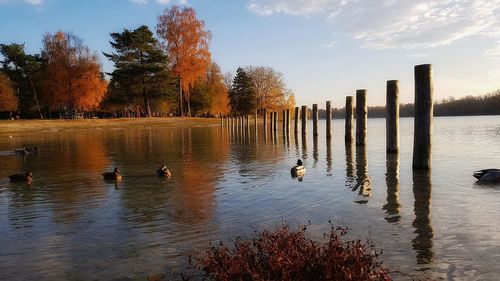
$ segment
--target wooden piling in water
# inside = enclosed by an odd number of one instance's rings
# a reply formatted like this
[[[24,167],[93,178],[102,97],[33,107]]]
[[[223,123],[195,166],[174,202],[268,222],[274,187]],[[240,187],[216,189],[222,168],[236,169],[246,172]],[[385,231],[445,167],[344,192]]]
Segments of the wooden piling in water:
[[[286,120],[285,122],[286,116],[286,110],[282,110],[282,129],[283,133],[287,132],[286,131]],[[286,134],[282,134],[284,135]]]
[[[386,153],[399,153],[399,81],[397,80],[387,80],[386,97]]]
[[[250,116],[248,113],[246,116],[246,129],[249,130],[250,126]]]
[[[353,139],[352,133],[353,119],[353,97],[351,96],[347,96],[346,98],[345,113],[345,143],[348,144],[352,143]]]
[[[307,106],[302,106],[301,109],[301,123],[302,133],[304,136],[307,132]]]
[[[294,134],[298,134],[299,117],[299,107],[295,107],[294,114]]]
[[[286,131],[287,132],[291,131],[290,130],[290,109],[287,109],[286,112],[286,117],[285,122],[286,120],[286,127],[285,125]]]
[[[331,101],[326,101],[326,138],[329,139],[331,138],[331,123],[332,119],[331,106]]]
[[[413,163],[413,169],[430,169],[432,165],[431,153],[432,143],[433,109],[433,92],[432,69],[432,64],[416,65],[414,69],[415,81],[415,99],[414,106],[415,110],[414,127]]]
[[[273,129],[273,123],[274,115],[272,111],[270,112],[269,113],[269,124],[270,130],[272,133]]]
[[[274,117],[274,124],[273,126],[275,133],[278,129],[278,112],[276,111],[273,113]]]
[[[313,104],[312,110],[313,128],[313,136],[317,137],[318,135],[318,106],[317,104]]]
[[[263,112],[263,130],[266,131],[267,129],[267,109],[264,109]]]
[[[366,146],[367,126],[367,114],[366,93],[366,89],[361,89],[356,91],[356,146]]]

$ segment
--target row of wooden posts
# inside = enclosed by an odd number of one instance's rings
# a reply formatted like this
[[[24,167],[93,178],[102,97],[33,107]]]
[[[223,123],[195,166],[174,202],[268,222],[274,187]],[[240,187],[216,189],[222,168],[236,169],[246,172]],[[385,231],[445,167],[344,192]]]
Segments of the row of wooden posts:
[[[431,156],[433,109],[432,64],[416,65],[414,69],[415,87],[415,98],[414,105],[415,109],[414,126],[413,163],[413,169],[431,169]],[[349,144],[353,142],[353,122],[355,113],[356,127],[356,133],[355,138],[356,146],[365,146],[367,137],[367,107],[366,98],[367,92],[364,88],[356,91],[356,107],[353,103],[353,96],[346,96],[345,113],[345,142]],[[386,90],[386,153],[399,153],[399,80],[388,80]],[[300,108],[295,106],[294,115],[294,133],[298,135],[299,118],[301,122],[301,131],[303,135],[307,134],[307,105]],[[231,117],[221,118],[221,125],[234,126],[244,126],[245,120],[248,127],[250,123],[249,116],[241,117]],[[326,138],[331,139],[331,126],[332,112],[331,101],[326,101]],[[282,110],[282,132],[290,132],[290,110]],[[313,136],[318,137],[318,105],[314,103],[312,108],[313,130]],[[278,131],[278,112],[269,112],[269,126],[271,131]],[[264,131],[267,131],[267,119],[268,113],[265,108],[262,113]],[[257,130],[257,113],[254,119]]]

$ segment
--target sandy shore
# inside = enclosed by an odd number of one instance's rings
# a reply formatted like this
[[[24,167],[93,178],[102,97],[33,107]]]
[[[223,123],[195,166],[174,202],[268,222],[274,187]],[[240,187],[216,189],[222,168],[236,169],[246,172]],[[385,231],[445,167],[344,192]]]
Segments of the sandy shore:
[[[54,131],[77,130],[99,129],[112,128],[167,127],[191,127],[212,126],[220,124],[220,120],[216,118],[203,118],[174,117],[170,118],[131,118],[109,119],[90,119],[68,120],[61,120],[57,119],[53,120],[0,120],[0,135],[7,135],[28,133],[32,133],[40,131]]]

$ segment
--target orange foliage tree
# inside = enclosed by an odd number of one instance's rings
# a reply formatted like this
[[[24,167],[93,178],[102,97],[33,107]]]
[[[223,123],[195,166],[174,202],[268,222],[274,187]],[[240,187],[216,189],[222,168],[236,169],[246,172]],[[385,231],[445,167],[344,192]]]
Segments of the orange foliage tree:
[[[213,61],[207,69],[205,75],[197,80],[193,89],[192,90],[192,107],[196,113],[206,114],[207,113],[215,116],[220,114],[227,115],[230,111],[228,93],[228,89],[224,81],[224,77],[218,65]]]
[[[77,110],[91,110],[97,107],[101,102],[106,92],[107,87],[107,83],[103,78],[101,70],[101,66],[96,53],[91,52],[89,48],[85,46],[80,38],[73,34],[60,32],[53,34],[45,34],[43,41],[43,47],[42,56],[44,60],[45,75],[42,89],[44,96],[44,100],[50,110],[65,108]]]
[[[209,45],[211,38],[211,33],[205,29],[204,22],[197,19],[195,10],[191,8],[182,8],[174,6],[169,9],[167,9],[158,17],[157,28],[157,33],[165,47],[171,61],[173,71],[179,78],[180,91],[179,95],[180,101],[180,109],[181,115],[184,115],[183,110],[182,91],[187,102],[187,115],[191,116],[190,99],[190,90],[198,79],[206,73],[206,69],[211,61],[211,54],[209,50]]]
[[[18,105],[18,98],[14,95],[14,91],[11,83],[7,76],[3,75],[5,74],[0,73],[0,111],[13,111],[17,109]]]

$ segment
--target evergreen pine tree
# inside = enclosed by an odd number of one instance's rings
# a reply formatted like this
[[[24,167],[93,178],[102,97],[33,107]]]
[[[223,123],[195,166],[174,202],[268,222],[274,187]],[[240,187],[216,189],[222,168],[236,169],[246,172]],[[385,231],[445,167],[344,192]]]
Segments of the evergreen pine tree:
[[[229,97],[231,108],[234,114],[238,114],[242,115],[249,114],[255,111],[257,106],[257,100],[256,96],[255,91],[252,86],[250,78],[242,68],[238,68],[235,76],[233,80],[232,86],[229,92]]]

